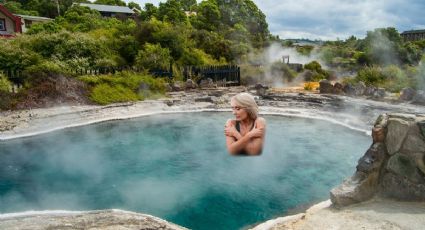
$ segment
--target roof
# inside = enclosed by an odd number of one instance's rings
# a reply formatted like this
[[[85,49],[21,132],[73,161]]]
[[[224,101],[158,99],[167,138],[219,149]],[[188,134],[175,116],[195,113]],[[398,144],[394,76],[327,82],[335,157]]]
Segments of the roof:
[[[15,16],[17,16],[21,18],[33,21],[49,21],[53,20],[53,19],[45,17],[33,16],[27,15],[23,15],[15,14]]]
[[[0,5],[0,12],[4,13],[5,15],[13,20],[17,20],[18,18],[5,7],[1,4]]]
[[[401,34],[410,34],[421,33],[425,33],[425,29],[421,30],[411,30],[402,32]]]
[[[15,24],[15,32],[21,33],[22,31],[21,19],[13,14],[5,7],[1,4],[0,5],[0,12],[4,13],[5,15],[13,20]],[[3,34],[2,36],[4,36]]]
[[[83,3],[79,3],[80,6],[85,6],[90,8],[91,9],[96,10],[100,12],[108,12],[123,13],[134,14],[135,12],[128,7],[124,6],[117,6],[107,5],[93,4]]]

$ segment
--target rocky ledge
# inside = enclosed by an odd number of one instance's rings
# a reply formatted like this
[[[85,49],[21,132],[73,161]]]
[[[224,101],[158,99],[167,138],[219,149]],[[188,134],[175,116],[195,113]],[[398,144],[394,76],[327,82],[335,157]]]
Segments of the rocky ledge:
[[[372,130],[373,143],[362,158],[358,161],[357,170],[353,176],[345,181],[339,186],[331,191],[331,200],[335,205],[342,206],[360,202],[367,200],[376,195],[407,201],[425,201],[425,115],[395,114],[386,114],[379,116]]]
[[[114,230],[119,229],[136,230],[151,230],[155,229],[164,230],[185,230],[186,228],[182,227],[153,216],[131,212],[118,210],[102,210],[100,211],[76,212],[36,212],[16,214],[12,214],[0,215],[0,229],[29,229],[33,230],[60,229],[107,229]]]
[[[425,114],[410,114],[390,113],[379,116],[372,129],[372,135],[373,143],[363,156],[359,159],[355,174],[330,192],[330,200],[323,202],[312,207],[304,213],[270,220],[257,226],[252,230],[259,230],[272,229],[276,230],[337,229],[345,230],[368,229],[422,229],[425,225]]]

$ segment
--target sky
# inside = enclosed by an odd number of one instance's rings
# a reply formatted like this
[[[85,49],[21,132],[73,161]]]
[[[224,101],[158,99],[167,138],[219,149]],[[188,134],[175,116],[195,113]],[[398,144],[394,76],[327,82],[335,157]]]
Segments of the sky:
[[[283,0],[279,1],[273,0],[253,0],[266,17],[270,32],[274,35],[278,35],[282,39],[288,39],[305,38],[313,40],[328,40],[345,39],[352,35],[360,38],[364,38],[367,32],[376,28],[389,27],[394,27],[400,32],[415,29],[425,29],[425,17],[422,16],[425,11],[425,0]],[[133,1],[139,4],[143,8],[144,4],[148,2],[158,5],[161,0],[124,0],[127,1]]]

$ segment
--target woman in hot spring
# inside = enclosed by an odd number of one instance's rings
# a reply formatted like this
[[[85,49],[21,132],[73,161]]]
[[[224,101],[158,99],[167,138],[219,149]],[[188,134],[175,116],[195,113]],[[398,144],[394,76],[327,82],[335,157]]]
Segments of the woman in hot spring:
[[[266,123],[264,118],[258,116],[258,107],[253,96],[247,93],[240,93],[231,98],[231,106],[235,120],[228,119],[225,125],[224,132],[226,139],[227,150],[232,155],[259,155],[261,154],[265,136],[265,129]]]

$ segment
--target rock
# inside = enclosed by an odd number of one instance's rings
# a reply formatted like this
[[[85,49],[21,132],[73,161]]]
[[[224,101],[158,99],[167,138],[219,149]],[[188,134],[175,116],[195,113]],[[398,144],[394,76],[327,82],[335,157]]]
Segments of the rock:
[[[416,91],[413,89],[409,87],[405,87],[407,88],[403,88],[400,92],[400,96],[399,99],[405,101],[409,101],[413,99],[416,94]]]
[[[344,181],[343,184],[331,190],[330,195],[332,203],[338,206],[344,206],[368,200],[375,194],[378,188],[379,177],[380,175],[380,170],[385,158],[385,147],[383,143],[376,143],[371,146],[362,158],[359,159],[356,172],[354,176],[349,179]]]
[[[154,216],[127,211],[113,210],[102,210],[98,211],[92,211],[72,213],[47,213],[37,212],[20,216],[4,218],[0,219],[0,229],[30,229],[34,230],[57,229],[109,229],[132,230],[145,230],[152,229],[175,230],[182,230],[186,228],[177,225],[166,221]]]
[[[377,89],[378,88],[371,86],[369,86],[365,88],[364,95],[369,96],[373,96],[375,92]]]
[[[383,143],[385,139],[385,129],[382,127],[373,127],[372,129],[372,133],[373,143]]]
[[[201,97],[195,98],[195,102],[208,102],[213,103],[214,101],[212,97],[206,96],[208,97]]]
[[[381,128],[387,127],[389,116],[386,114],[383,114],[379,115],[374,125],[374,127]]]
[[[222,97],[225,93],[223,90],[216,90],[208,92],[208,96]]]
[[[199,85],[202,88],[216,88],[217,86],[218,85],[214,84],[213,80],[210,78],[206,78],[208,79],[202,79]]]
[[[425,177],[425,153],[415,153],[417,154],[413,154],[414,158],[415,158],[415,162],[417,167],[420,171]]]
[[[172,85],[168,83],[169,84],[166,84],[165,88],[166,86],[166,91],[168,92],[172,92],[173,90],[173,89]]]
[[[349,83],[345,85],[343,89],[343,92],[348,95],[350,96],[354,96],[355,94],[355,89],[353,85]]]
[[[344,87],[341,83],[337,82],[334,84],[333,91],[333,93],[336,94],[343,94],[343,89]]]
[[[400,150],[402,144],[407,133],[409,129],[409,122],[402,119],[396,118],[389,118],[388,123],[386,141],[386,146],[389,154],[392,155]]]
[[[267,91],[270,88],[267,86],[265,86],[261,84],[256,84],[254,88],[255,88],[256,92],[257,95],[262,97],[262,96],[266,95]]]
[[[417,172],[415,159],[407,155],[401,153],[397,153],[390,157],[390,158],[387,163],[386,169],[390,172],[400,177],[406,178],[413,182],[417,183],[421,181],[421,177]]]
[[[384,196],[401,200],[408,201],[425,201],[425,184],[417,184],[412,182],[405,178],[399,177],[392,173],[388,173],[384,175],[381,186],[381,194]]]
[[[319,83],[320,86],[319,87],[320,93],[327,94],[329,94],[333,93],[333,86],[330,81],[326,80],[321,80]]]
[[[186,91],[188,89],[195,89],[197,88],[197,84],[192,80],[191,79],[187,79],[185,83],[185,87]]]
[[[357,96],[359,96],[364,95],[364,94],[366,87],[365,83],[361,81],[359,82],[358,83],[354,85],[354,92],[355,90],[354,94]]]
[[[399,199],[405,201],[425,201],[425,139],[424,135],[425,123],[425,117],[422,115],[394,113],[390,114],[383,114],[378,117],[372,130],[373,144],[359,161],[354,176],[346,180],[339,186],[331,190],[331,200],[337,206],[343,206],[367,200],[373,196],[377,195]]]
[[[183,83],[179,81],[176,81],[172,83],[171,86],[173,91],[182,91],[184,89],[183,84]]]
[[[409,130],[400,151],[407,154],[409,153],[424,152],[425,152],[425,142],[420,130],[419,126],[417,124],[413,124],[409,129]]]
[[[378,88],[374,91],[373,96],[375,98],[381,98],[385,97],[386,93],[385,89],[383,88]]]
[[[379,173],[379,171],[383,162],[385,158],[385,145],[382,143],[375,143],[370,147],[364,155],[364,156],[359,159],[358,164],[356,167],[357,171],[357,172],[361,172],[367,174],[375,172]]]
[[[344,181],[341,185],[335,188],[330,191],[330,198],[333,204],[338,207],[345,206],[365,201],[371,198],[375,193],[377,189],[376,184],[378,180],[377,174],[373,174],[368,177],[362,173],[357,173],[349,179]]]
[[[421,105],[425,105],[425,91],[419,90],[418,90],[415,95],[412,101],[412,103]]]
[[[420,129],[422,136],[423,137],[425,138],[425,120],[417,122],[417,124]]]

